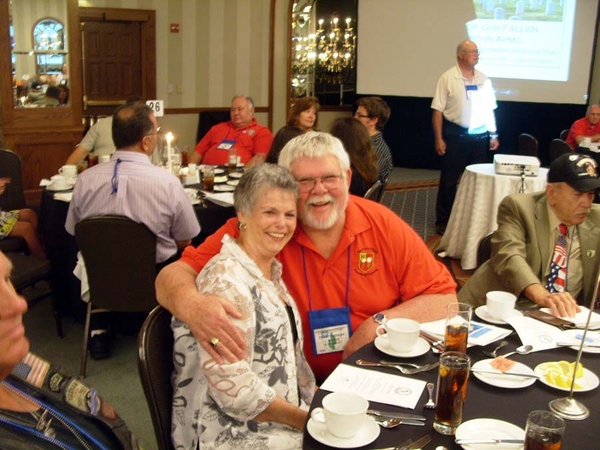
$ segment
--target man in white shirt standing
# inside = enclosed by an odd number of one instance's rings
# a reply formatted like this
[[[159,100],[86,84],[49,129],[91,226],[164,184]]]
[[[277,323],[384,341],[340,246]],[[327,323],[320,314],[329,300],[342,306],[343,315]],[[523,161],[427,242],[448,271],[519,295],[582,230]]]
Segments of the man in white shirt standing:
[[[498,149],[499,144],[494,111],[497,107],[495,95],[491,82],[485,74],[474,68],[480,58],[477,46],[474,42],[467,40],[459,44],[456,52],[457,64],[443,74],[439,79],[431,106],[433,112],[432,121],[435,143],[435,149],[438,155],[442,156],[442,166],[436,208],[436,232],[442,235],[445,231],[450,215],[456,193],[457,183],[466,166],[473,164],[488,162],[488,150],[494,151]]]

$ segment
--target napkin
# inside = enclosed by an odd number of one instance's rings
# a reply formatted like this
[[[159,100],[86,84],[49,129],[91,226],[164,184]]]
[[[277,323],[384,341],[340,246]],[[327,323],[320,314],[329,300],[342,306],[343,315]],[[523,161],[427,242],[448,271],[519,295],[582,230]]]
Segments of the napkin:
[[[471,328],[469,332],[468,345],[470,347],[475,345],[484,346],[496,341],[504,338],[510,334],[511,330],[482,323],[471,320]],[[446,319],[445,318],[436,321],[421,323],[421,331],[439,340],[444,340]]]
[[[39,185],[39,186],[44,187],[49,186],[51,183],[51,181],[52,180],[43,178],[40,182]]]
[[[53,197],[54,197],[55,200],[57,200],[69,203],[72,199],[73,195],[73,192],[69,192],[65,193],[55,193]]]
[[[580,305],[581,312],[577,313],[575,317],[559,317],[562,319],[574,323],[576,327],[581,329],[585,328],[587,321],[589,313],[589,309]],[[600,329],[600,314],[593,312],[590,321],[589,329],[594,330]],[[548,308],[541,308],[542,311],[551,314],[551,310]]]
[[[233,201],[233,193],[229,192],[223,193],[213,193],[202,190],[203,194],[204,193],[206,198],[214,203],[218,204],[218,205],[226,207],[233,206],[234,202]]]

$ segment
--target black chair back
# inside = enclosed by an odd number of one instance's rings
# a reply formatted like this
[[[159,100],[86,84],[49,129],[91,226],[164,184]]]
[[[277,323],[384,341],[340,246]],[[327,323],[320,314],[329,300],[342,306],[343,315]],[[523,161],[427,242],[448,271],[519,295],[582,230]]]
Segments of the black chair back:
[[[383,197],[388,181],[387,177],[385,180],[377,180],[366,192],[363,197],[380,203]]]
[[[143,224],[137,223],[126,217],[110,215],[86,218],[75,225],[75,238],[85,263],[89,285],[90,300],[88,304],[82,354],[81,376],[84,377],[87,360],[87,343],[89,332],[89,325],[92,308],[100,308],[120,312],[150,312],[157,304],[154,283],[156,275],[156,236]]]
[[[491,257],[491,240],[494,234],[492,233],[482,238],[478,245],[477,254],[477,267],[479,267]]]
[[[22,177],[22,162],[20,156],[10,150],[4,149],[0,149],[0,178],[8,177],[12,180],[6,186],[5,192],[0,197],[0,209],[5,211],[22,209],[26,206]]]
[[[554,139],[550,142],[549,149],[550,163],[563,154],[573,152],[573,150],[564,140],[560,139]]]
[[[170,327],[171,315],[168,310],[159,305],[149,314],[140,331],[138,339],[138,366],[141,382],[148,405],[159,450],[174,450],[171,438],[171,416],[173,391],[171,383],[171,378],[174,368],[172,357],[174,343],[173,334]]]
[[[563,140],[564,141],[566,141],[567,138],[569,133],[570,129],[566,129],[562,130],[559,136],[559,138]]]
[[[518,154],[524,156],[529,156],[538,157],[538,142],[536,138],[531,135],[526,133],[523,133],[518,136]]]

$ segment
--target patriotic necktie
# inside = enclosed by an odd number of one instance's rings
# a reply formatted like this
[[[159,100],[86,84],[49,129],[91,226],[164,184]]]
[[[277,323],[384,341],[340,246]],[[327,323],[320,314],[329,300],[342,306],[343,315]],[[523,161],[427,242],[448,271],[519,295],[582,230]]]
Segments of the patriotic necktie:
[[[550,268],[550,273],[546,284],[546,288],[550,293],[565,292],[566,280],[567,256],[567,240],[566,242],[567,227],[562,223],[558,226],[560,233],[555,246],[553,257]]]

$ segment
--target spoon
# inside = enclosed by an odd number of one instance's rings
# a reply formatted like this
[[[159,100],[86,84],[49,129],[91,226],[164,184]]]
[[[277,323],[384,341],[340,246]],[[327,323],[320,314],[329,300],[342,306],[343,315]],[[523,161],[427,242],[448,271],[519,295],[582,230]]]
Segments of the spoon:
[[[505,358],[514,354],[517,353],[521,355],[525,355],[529,354],[533,350],[533,346],[528,344],[529,345],[523,345],[516,348],[515,351],[507,353],[508,354],[501,355],[499,356],[505,357]]]
[[[497,356],[497,352],[502,348],[507,345],[508,345],[508,341],[504,340],[500,342],[498,346],[491,351],[482,350],[484,354],[493,358],[494,358]]]

